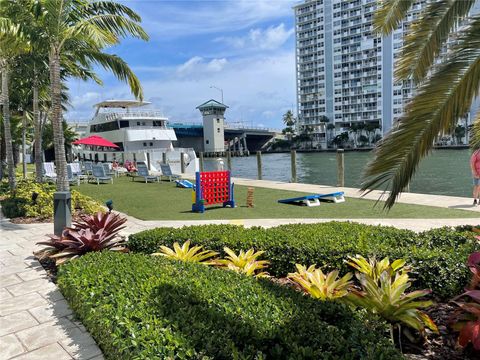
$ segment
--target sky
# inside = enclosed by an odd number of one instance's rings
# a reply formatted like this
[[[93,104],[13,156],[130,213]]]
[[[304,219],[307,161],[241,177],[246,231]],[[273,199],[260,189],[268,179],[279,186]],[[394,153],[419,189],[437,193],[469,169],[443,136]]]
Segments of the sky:
[[[242,122],[248,125],[278,128],[282,126],[282,116],[286,111],[295,107],[295,60],[294,19],[292,7],[298,0],[218,0],[214,1],[200,0],[122,0],[142,17],[142,25],[151,38],[148,42],[135,39],[124,39],[120,45],[107,50],[122,57],[136,73],[143,86],[145,100],[152,102],[154,107],[162,111],[173,122],[201,122],[201,115],[195,107],[210,99],[221,100],[221,91],[211,86],[223,89],[224,103],[229,106],[225,116],[228,122]],[[88,121],[93,115],[93,104],[108,99],[133,99],[128,86],[118,81],[110,74],[99,69],[98,73],[104,82],[103,86],[77,80],[69,80],[72,106],[64,116],[70,121]]]

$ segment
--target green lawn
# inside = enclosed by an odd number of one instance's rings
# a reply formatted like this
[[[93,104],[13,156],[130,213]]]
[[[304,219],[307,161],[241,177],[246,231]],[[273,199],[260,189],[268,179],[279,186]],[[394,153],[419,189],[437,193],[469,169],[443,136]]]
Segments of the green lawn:
[[[455,210],[418,205],[396,204],[390,212],[383,211],[380,203],[374,207],[375,202],[369,200],[348,198],[345,203],[336,204],[330,203],[323,203],[318,207],[310,207],[281,204],[277,203],[277,199],[302,196],[301,192],[284,191],[261,188],[255,188],[254,198],[255,208],[246,208],[246,187],[240,186],[235,186],[235,197],[237,208],[208,207],[207,211],[203,214],[191,212],[191,190],[176,188],[174,183],[165,182],[144,184],[139,179],[133,183],[129,177],[114,178],[114,184],[85,184],[73,187],[81,192],[94,198],[103,203],[109,199],[113,199],[114,209],[143,220],[199,220],[230,219],[275,218],[342,218],[346,219],[361,218],[473,218],[478,217],[477,213],[461,210]]]

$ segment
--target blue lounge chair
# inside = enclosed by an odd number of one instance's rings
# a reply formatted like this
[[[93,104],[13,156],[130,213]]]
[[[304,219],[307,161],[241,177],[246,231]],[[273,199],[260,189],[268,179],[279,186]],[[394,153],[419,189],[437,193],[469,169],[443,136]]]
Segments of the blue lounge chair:
[[[101,165],[93,165],[92,168],[92,175],[90,179],[88,180],[92,179],[96,180],[97,184],[97,185],[102,181],[110,181],[113,185],[113,178],[105,173],[105,168]]]
[[[344,192],[334,192],[336,193],[320,194],[316,194],[299,197],[294,198],[284,199],[278,200],[279,203],[291,204],[300,205],[305,205],[309,207],[318,206],[320,205],[320,200],[327,200],[332,202],[337,203],[345,202]]]
[[[89,161],[83,163],[83,169],[86,175],[90,175],[92,174],[93,162]]]
[[[159,182],[159,177],[154,175],[150,175],[147,167],[145,166],[138,166],[137,173],[134,177],[133,179],[135,179],[135,177],[140,177],[144,178],[146,184],[150,180]]]
[[[47,162],[43,163],[43,176],[45,181],[50,182],[56,182],[57,175],[55,171],[55,166],[53,162]]]
[[[169,181],[171,181],[175,179],[179,179],[182,177],[178,175],[174,175],[169,164],[161,164],[160,166],[162,174],[162,176],[167,177]]]
[[[67,164],[67,174],[69,183],[75,183],[78,185],[80,185],[80,179],[73,171],[72,166],[71,164]]]

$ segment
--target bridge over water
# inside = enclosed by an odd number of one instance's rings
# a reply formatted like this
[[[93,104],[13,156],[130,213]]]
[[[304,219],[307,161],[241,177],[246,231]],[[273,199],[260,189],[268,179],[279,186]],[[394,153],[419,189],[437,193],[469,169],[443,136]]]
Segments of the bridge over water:
[[[225,142],[232,151],[243,149],[252,152],[258,151],[272,139],[281,133],[279,130],[259,127],[249,126],[233,125],[226,123],[224,131]],[[168,123],[174,129],[178,140],[174,144],[175,147],[192,147],[198,152],[203,151],[203,125],[198,123]]]

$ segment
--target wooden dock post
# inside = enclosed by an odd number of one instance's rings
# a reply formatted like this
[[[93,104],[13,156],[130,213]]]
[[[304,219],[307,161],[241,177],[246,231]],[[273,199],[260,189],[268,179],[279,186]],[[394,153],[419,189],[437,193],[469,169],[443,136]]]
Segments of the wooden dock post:
[[[203,152],[199,152],[199,167],[201,172],[205,171],[204,170],[204,154]]]
[[[257,157],[257,176],[258,180],[262,180],[262,156],[261,151],[257,151],[256,155]]]
[[[148,152],[146,153],[147,161],[147,165],[149,172],[151,169],[151,160],[150,153]]]
[[[185,165],[184,154],[186,153],[181,152],[180,157],[181,173],[182,174],[184,174],[186,172],[185,169]]]
[[[228,171],[230,171],[231,173],[232,169],[231,154],[231,152],[229,149],[227,152],[227,167]]]
[[[337,186],[341,187],[345,187],[344,180],[344,149],[337,149]]]
[[[162,162],[163,164],[167,164],[167,155],[164,151],[162,154]]]
[[[297,181],[297,177],[296,158],[296,150],[291,150],[291,182],[296,183]]]

